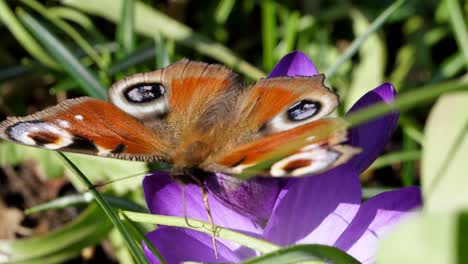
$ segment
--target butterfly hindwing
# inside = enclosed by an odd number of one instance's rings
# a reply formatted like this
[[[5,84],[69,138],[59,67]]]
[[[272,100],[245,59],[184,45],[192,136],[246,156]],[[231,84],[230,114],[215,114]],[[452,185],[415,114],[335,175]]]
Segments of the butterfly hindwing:
[[[223,172],[230,174],[237,175],[238,178],[249,178],[257,175],[279,177],[297,177],[315,174],[339,165],[348,160],[350,157],[359,152],[356,148],[343,144],[346,140],[346,125],[344,121],[340,119],[321,119],[293,129],[271,135],[246,144],[238,147],[229,154],[219,159],[218,164],[225,168]]]
[[[88,97],[66,100],[58,105],[25,117],[12,117],[0,123],[0,137],[9,140],[26,145],[48,149],[133,160],[149,161],[164,158],[167,147],[157,135],[138,121],[109,103]]]

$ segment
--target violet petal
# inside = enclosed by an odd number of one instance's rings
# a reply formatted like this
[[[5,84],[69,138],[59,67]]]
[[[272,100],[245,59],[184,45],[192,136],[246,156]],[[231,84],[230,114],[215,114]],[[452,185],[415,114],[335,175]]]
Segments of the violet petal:
[[[336,210],[343,210],[339,206],[350,205],[359,205],[361,200],[361,189],[359,179],[357,175],[344,164],[332,170],[319,175],[300,179],[293,179],[289,180],[288,184],[282,191],[279,196],[271,217],[265,229],[264,236],[269,241],[283,245],[289,245],[306,238],[310,234],[316,230],[326,218]],[[335,234],[331,241],[325,241],[329,238],[323,237],[319,237],[315,240],[333,243],[339,234]],[[337,230],[341,232],[343,228],[339,227]],[[316,234],[322,233],[319,229]]]
[[[335,246],[349,253],[362,262],[374,263],[374,258],[378,242],[383,234],[390,230],[401,219],[410,215],[409,211],[421,206],[422,202],[421,191],[419,187],[409,187],[380,194],[374,197],[362,204],[353,220],[337,241]]]
[[[143,181],[143,185],[145,197],[149,211],[153,214],[157,214],[174,216],[185,217],[208,221],[205,205],[202,199],[200,188],[195,185],[185,185],[185,197],[186,215],[184,212],[184,203],[182,193],[182,185],[177,183],[171,178],[169,174],[162,172],[158,172],[146,176]],[[208,198],[214,223],[220,226],[244,232],[255,236],[261,234],[262,230],[259,226],[250,219],[240,214],[225,206],[217,199],[212,194],[208,192]]]
[[[362,148],[362,152],[351,159],[348,163],[355,169],[357,174],[360,174],[371,165],[383,150],[385,146],[390,139],[397,125],[399,116],[399,112],[394,112],[365,123],[354,128],[350,129],[348,137],[351,145]],[[392,103],[396,94],[394,87],[389,83],[385,83],[367,93],[356,102],[347,114],[362,109],[379,102]]]
[[[156,230],[146,234],[147,237],[158,250],[167,263],[182,263],[185,261],[190,261],[208,263],[236,263],[241,260],[237,255],[221,242],[217,240],[218,259],[216,259],[215,254],[213,250],[211,237],[207,234],[188,229],[173,227],[161,227]],[[150,263],[160,263],[156,256],[155,257],[144,242],[143,244],[143,250],[146,257]]]
[[[283,76],[313,76],[319,74],[313,62],[303,53],[299,51],[294,51],[284,56],[275,66],[271,72],[268,76],[268,78],[278,77]]]

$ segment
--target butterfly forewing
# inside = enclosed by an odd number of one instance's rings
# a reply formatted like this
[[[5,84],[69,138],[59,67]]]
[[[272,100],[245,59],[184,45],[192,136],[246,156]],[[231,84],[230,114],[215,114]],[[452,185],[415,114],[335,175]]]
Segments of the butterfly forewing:
[[[26,117],[16,118],[10,118],[0,123],[0,136],[5,139],[11,140],[22,144],[49,149],[109,157],[134,160],[158,160],[167,157],[167,144],[152,131],[144,126],[138,121],[109,103],[88,97],[83,97],[76,99],[70,99],[56,106]]]

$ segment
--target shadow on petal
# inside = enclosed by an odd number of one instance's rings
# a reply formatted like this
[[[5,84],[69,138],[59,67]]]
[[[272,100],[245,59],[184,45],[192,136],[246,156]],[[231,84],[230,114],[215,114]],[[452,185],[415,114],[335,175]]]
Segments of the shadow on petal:
[[[259,177],[250,179],[247,181],[240,180],[230,176],[218,173],[207,178],[206,184],[209,191],[215,195],[223,204],[244,215],[252,219],[261,226],[264,226],[270,216],[277,197],[281,189],[285,186],[286,180],[269,178],[261,178]]]

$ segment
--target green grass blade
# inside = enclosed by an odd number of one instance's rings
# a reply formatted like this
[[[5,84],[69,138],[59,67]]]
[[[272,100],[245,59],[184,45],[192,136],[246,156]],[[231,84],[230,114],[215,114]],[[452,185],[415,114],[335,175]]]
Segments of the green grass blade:
[[[351,127],[355,126],[384,115],[396,110],[403,112],[411,108],[433,100],[444,93],[448,92],[464,90],[468,90],[468,83],[460,81],[451,81],[438,84],[423,86],[400,95],[392,104],[380,103],[373,105],[361,110],[348,115],[347,120]]]
[[[121,6],[121,17],[117,27],[117,41],[119,45],[120,56],[123,57],[129,54],[135,50],[135,46],[136,40],[135,42],[134,25],[134,0],[123,0]]]
[[[91,31],[96,29],[91,19],[82,13],[74,9],[66,7],[60,6],[54,6],[56,7],[51,7],[48,9],[50,13],[57,17],[62,19],[65,20],[71,21],[79,25],[83,28],[88,31]]]
[[[171,216],[148,214],[125,211],[125,215],[131,220],[135,222],[149,223],[153,224],[186,228],[212,235],[211,225],[209,223],[195,219]],[[271,252],[279,249],[279,246],[264,240],[253,237],[228,229],[217,226],[215,228],[216,237],[232,241],[250,248],[252,248],[260,252],[265,253]]]
[[[130,219],[127,216],[124,212],[120,211],[119,216],[124,219],[128,227],[132,232],[133,236],[136,237],[137,242],[138,241],[143,241],[153,254],[153,255],[157,257],[160,263],[165,264],[167,263],[157,249],[152,243],[145,235],[144,233],[138,225]]]
[[[7,5],[4,0],[0,0],[0,18],[5,24],[13,35],[17,40],[31,55],[42,63],[47,66],[55,69],[59,69],[58,65],[44,50],[22,25],[18,20],[16,16]]]
[[[334,247],[314,244],[315,245],[296,245],[278,250],[262,256],[249,260],[243,262],[243,264],[267,264],[272,263],[283,264],[304,263],[317,262],[322,263],[324,262],[338,264],[359,264],[360,262],[346,253]]]
[[[85,192],[87,193],[69,195],[63,196],[48,202],[29,208],[25,210],[25,214],[31,214],[40,212],[44,211],[62,209],[74,206],[86,205],[96,200],[91,192]],[[112,207],[146,213],[147,209],[127,199],[122,198],[115,196],[103,194],[102,195],[104,198]]]
[[[404,151],[394,152],[382,155],[368,168],[373,170],[381,168],[402,162],[413,161],[419,160],[421,157],[421,151],[419,150],[412,150],[408,151]]]
[[[407,115],[400,115],[399,122],[400,126],[404,129],[406,134],[419,144],[422,145],[424,144],[424,135],[422,127],[417,123],[418,122]]]
[[[300,12],[296,11],[293,11],[290,16],[289,21],[287,24],[286,31],[286,35],[284,39],[285,43],[285,54],[290,52],[294,50],[298,32],[297,30],[300,17]],[[284,56],[284,54],[280,54],[280,56]]]
[[[143,35],[153,38],[155,34],[159,33],[166,38],[193,49],[205,55],[215,59],[240,72],[253,79],[257,79],[266,75],[263,72],[250,64],[232,52],[230,49],[203,36],[194,32],[191,28],[169,17],[163,13],[139,1],[135,2],[135,31]],[[115,23],[119,21],[120,13],[117,7],[121,6],[122,0],[102,0],[98,1],[92,0],[61,0],[64,4],[74,7],[90,14],[101,16]]]
[[[374,20],[366,31],[352,42],[351,44],[341,56],[337,60],[325,73],[328,78],[332,78],[335,75],[339,68],[357,52],[359,48],[366,39],[375,32],[387,21],[390,16],[402,6],[405,0],[397,0],[384,11]]]
[[[155,64],[157,69],[163,68],[169,65],[170,63],[170,56],[168,46],[166,45],[166,41],[160,34],[156,34],[154,38],[155,50],[156,59]]]
[[[233,8],[236,1],[234,0],[221,0],[217,6],[215,11],[214,14],[214,18],[215,22],[219,25],[224,25],[228,18]]]
[[[402,162],[401,175],[403,186],[410,186],[414,185],[415,178],[417,171],[417,166],[414,160],[406,160]],[[404,151],[413,152],[411,151],[416,151],[418,150],[418,146],[417,142],[412,139],[409,135],[404,126],[403,128],[403,147]]]
[[[383,82],[386,63],[386,46],[384,40],[377,34],[370,34],[365,41],[363,41],[358,50],[359,52],[359,62],[353,64],[353,68],[351,74],[352,78],[350,83],[343,98],[345,110],[349,110],[360,98],[370,90],[379,85]],[[353,26],[353,32],[357,35],[361,35],[368,31],[370,26],[370,23],[362,12],[353,8],[349,11]]]
[[[37,12],[59,28],[69,36],[99,67],[101,69],[107,68],[103,60],[86,39],[76,30],[69,24],[48,10],[45,6],[41,5],[38,1],[34,0],[21,0],[21,2],[28,6]]]
[[[123,238],[128,248],[138,264],[141,263],[148,263],[143,253],[139,247],[126,229],[124,225],[114,210],[105,199],[101,194],[81,171],[63,154],[59,152],[59,155],[70,169],[77,177],[83,185],[87,187],[93,195],[96,201],[112,223],[119,231]]]
[[[463,18],[462,9],[459,4],[457,0],[446,0],[445,3],[446,4],[450,14],[449,17],[458,45],[462,51],[464,55],[465,59],[465,66],[468,70],[468,31],[466,25],[466,19]]]
[[[23,10],[18,10],[18,14],[20,19],[24,24],[49,52],[51,56],[59,62],[65,71],[73,77],[80,85],[87,94],[97,98],[104,99],[107,97],[105,88],[101,85],[94,75],[86,68],[82,65],[66,46],[62,43],[36,19]]]
[[[152,60],[155,56],[155,48],[152,46],[148,47],[143,47],[139,48],[133,53],[124,58],[113,63],[113,65],[108,69],[107,73],[109,76],[113,76],[130,68],[139,64]]]
[[[277,29],[276,22],[276,5],[275,1],[269,0],[261,1],[262,27],[262,33],[263,67],[265,70],[269,70],[273,68],[275,62],[274,53],[274,49],[276,45],[277,41],[277,37],[276,33]]]

